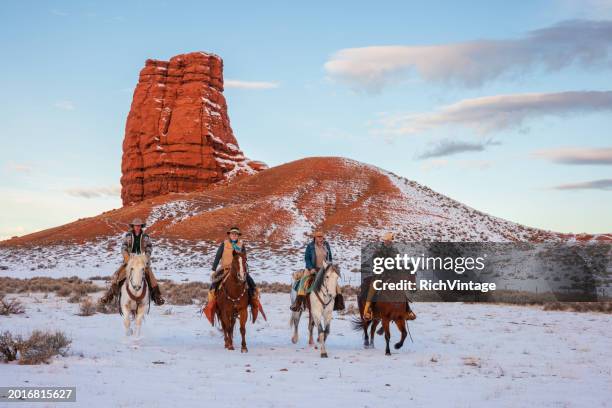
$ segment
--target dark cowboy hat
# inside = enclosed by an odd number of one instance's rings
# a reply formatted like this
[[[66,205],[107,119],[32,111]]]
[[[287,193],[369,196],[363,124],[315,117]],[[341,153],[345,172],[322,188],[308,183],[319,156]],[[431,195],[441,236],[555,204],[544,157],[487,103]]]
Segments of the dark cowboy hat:
[[[135,225],[139,225],[144,228],[147,225],[139,218],[134,218],[132,222],[128,225],[131,227],[133,227]]]
[[[233,232],[238,233],[236,234],[241,235],[240,229],[239,228],[234,226],[235,227],[231,227],[227,232],[228,235]]]

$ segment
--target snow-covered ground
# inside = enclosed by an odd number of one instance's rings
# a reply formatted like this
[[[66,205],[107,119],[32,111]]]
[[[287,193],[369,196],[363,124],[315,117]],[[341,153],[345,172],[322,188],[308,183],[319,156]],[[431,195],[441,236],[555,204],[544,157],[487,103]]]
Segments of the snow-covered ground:
[[[351,330],[350,316],[335,316],[328,342],[329,359],[321,359],[317,351],[306,346],[305,325],[298,345],[291,344],[288,323],[288,294],[263,294],[263,300],[269,319],[248,326],[248,354],[224,350],[222,335],[199,316],[196,306],[173,306],[153,307],[143,326],[143,337],[139,340],[124,337],[120,316],[99,314],[88,317],[77,316],[79,306],[52,295],[32,294],[18,296],[26,307],[26,314],[0,318],[0,329],[26,334],[35,329],[61,329],[73,339],[70,355],[56,360],[49,365],[27,366],[0,364],[0,384],[16,386],[77,386],[77,406],[98,407],[212,406],[225,407],[336,407],[340,406],[377,407],[437,406],[444,407],[500,406],[509,407],[602,407],[612,403],[612,328],[610,315],[590,313],[548,312],[537,308],[475,304],[419,303],[414,306],[418,319],[410,324],[414,344],[409,341],[389,358],[384,355],[384,338],[377,336],[375,349],[363,350],[361,335]],[[393,330],[392,342],[398,339],[398,330]]]

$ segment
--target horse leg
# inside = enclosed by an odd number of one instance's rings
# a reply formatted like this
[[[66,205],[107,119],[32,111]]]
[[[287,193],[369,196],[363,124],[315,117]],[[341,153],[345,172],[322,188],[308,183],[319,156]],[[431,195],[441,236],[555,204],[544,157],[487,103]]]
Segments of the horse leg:
[[[395,350],[396,349],[400,349],[403,345],[406,338],[407,337],[406,322],[404,319],[396,319],[395,322],[396,326],[397,326],[401,333],[401,338],[399,342],[394,345]]]
[[[248,306],[241,310],[240,315],[240,323],[241,345],[241,352],[244,353],[248,352],[247,346],[246,343],[246,324],[248,317]]]
[[[371,321],[370,336],[370,348],[374,348],[374,342],[376,330],[377,327],[380,322],[380,320],[374,319]]]
[[[227,334],[228,332],[228,350],[234,350],[233,341],[233,335],[235,323],[235,315],[234,317],[233,313],[229,319],[228,329]]]
[[[321,351],[321,358],[327,358],[328,356],[325,346],[325,340],[326,336],[325,331],[326,333],[326,328],[324,327],[325,323],[321,319],[317,319],[318,321],[316,323],[318,331],[318,341]]]
[[[391,355],[389,344],[390,342],[390,323],[389,319],[385,318],[383,318],[382,323],[385,335],[386,347],[385,351],[385,355]]]
[[[131,323],[130,319],[131,311],[126,303],[121,306],[123,314],[125,333],[126,336],[131,336],[132,334]]]
[[[221,327],[223,331],[224,339],[224,347],[229,350],[229,338],[228,333],[229,327],[229,323],[225,315],[225,314],[222,313],[218,316],[220,317]]]
[[[136,337],[140,337],[141,333],[141,329],[142,323],[144,316],[145,310],[145,306],[146,305],[142,304],[137,307],[136,314],[135,322],[136,328]]]
[[[299,312],[292,312],[291,317],[290,323],[293,328],[293,335],[291,339],[292,343],[295,344],[298,342],[299,338],[299,324],[301,317],[302,311],[297,311]]]
[[[369,348],[370,344],[369,340],[368,329],[371,322],[363,320],[363,317],[362,320],[362,329],[364,333],[364,348]]]
[[[311,346],[313,346],[314,345],[313,332],[315,324],[311,313],[309,310],[309,321],[308,325],[309,329],[309,340],[308,344]]]

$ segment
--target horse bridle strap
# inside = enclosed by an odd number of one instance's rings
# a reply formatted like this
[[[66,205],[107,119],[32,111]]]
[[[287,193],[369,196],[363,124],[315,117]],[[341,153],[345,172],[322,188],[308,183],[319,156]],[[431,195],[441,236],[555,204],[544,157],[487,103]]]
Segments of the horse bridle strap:
[[[235,299],[229,296],[227,292],[227,289],[224,290],[224,293],[227,299],[234,303],[238,302],[244,295],[246,293],[247,285],[245,284],[243,289],[240,295],[236,298]]]
[[[314,291],[315,295],[321,304],[325,306],[323,307],[327,307],[331,302],[331,301],[335,298],[328,293],[327,293],[330,298],[327,302],[324,302],[318,293],[322,291],[321,289],[317,291]],[[324,273],[328,272],[327,271],[331,266],[331,264],[329,264],[325,270]],[[333,271],[336,273],[337,273],[335,270]]]
[[[142,302],[146,293],[146,283],[143,277],[143,287],[140,295],[136,296],[130,291],[131,277],[130,275],[126,284],[126,290],[129,297],[134,301],[138,303]]]
[[[324,305],[324,307],[328,306],[331,302],[333,299],[334,298],[330,296],[330,300],[326,302],[323,301],[319,294],[319,291],[317,291],[316,290],[315,295],[320,302],[320,303]]]

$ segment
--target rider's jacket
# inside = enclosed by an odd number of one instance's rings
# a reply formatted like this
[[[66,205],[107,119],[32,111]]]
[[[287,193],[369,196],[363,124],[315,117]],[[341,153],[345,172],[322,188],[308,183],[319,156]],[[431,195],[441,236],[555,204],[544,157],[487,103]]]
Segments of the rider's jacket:
[[[215,271],[218,269],[220,263],[223,268],[230,267],[232,262],[233,256],[233,250],[238,250],[238,251],[246,253],[246,249],[244,244],[242,240],[238,240],[232,243],[229,239],[225,239],[223,243],[221,243],[217,250],[213,263],[212,270]]]
[[[306,269],[316,269],[316,256],[315,243],[314,239],[306,246],[305,257],[305,265]],[[327,241],[323,241],[323,245],[324,245],[327,251],[327,257],[326,262],[331,263],[332,261],[332,254],[330,246]]]
[[[131,254],[133,253],[138,254],[146,254],[150,259],[151,255],[153,246],[149,235],[141,231],[140,236],[136,236],[133,231],[129,231],[124,237],[122,243],[121,252]]]

